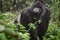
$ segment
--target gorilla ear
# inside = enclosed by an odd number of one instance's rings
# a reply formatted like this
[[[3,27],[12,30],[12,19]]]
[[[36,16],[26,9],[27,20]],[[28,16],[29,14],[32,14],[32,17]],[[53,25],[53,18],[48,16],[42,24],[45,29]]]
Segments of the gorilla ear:
[[[34,8],[33,10],[35,13],[39,13],[39,8],[35,7],[37,8]]]

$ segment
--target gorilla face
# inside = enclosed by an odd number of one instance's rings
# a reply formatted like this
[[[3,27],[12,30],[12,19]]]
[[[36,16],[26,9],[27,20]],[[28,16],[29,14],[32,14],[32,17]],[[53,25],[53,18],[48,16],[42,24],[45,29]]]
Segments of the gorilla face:
[[[45,11],[44,13],[45,9],[39,1],[37,1],[33,6],[32,10],[32,14],[33,18],[35,21],[39,20],[42,14],[45,13]]]
[[[40,15],[41,11],[40,9],[36,7],[36,8],[33,9],[33,18],[34,20],[38,20]]]
[[[36,7],[33,9],[33,13],[31,14],[33,14],[33,18],[35,21],[39,20],[41,16],[43,13],[43,9],[41,8]]]

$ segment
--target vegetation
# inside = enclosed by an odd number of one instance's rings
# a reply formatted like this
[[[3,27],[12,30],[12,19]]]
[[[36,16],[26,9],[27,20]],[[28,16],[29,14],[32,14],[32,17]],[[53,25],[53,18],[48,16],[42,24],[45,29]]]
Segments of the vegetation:
[[[32,1],[33,0],[0,0],[0,7],[1,5],[0,10],[0,40],[29,40],[30,38],[30,34],[27,32],[30,30],[25,30],[25,27],[23,25],[19,24],[21,29],[19,33],[17,30],[17,29],[13,23],[13,21],[18,14],[21,13],[22,10],[29,5]],[[48,29],[44,37],[43,36],[44,40],[60,40],[60,22],[59,18],[60,14],[59,16],[60,10],[60,0],[47,0],[49,1],[46,0],[47,4],[48,2],[48,7],[50,8],[51,12],[51,19],[50,20]],[[35,29],[35,28],[34,24],[30,23],[29,26],[34,29]]]

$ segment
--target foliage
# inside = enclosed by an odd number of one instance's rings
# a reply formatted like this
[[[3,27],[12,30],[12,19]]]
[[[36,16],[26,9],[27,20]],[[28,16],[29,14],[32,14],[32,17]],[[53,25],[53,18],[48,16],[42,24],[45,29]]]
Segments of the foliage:
[[[60,30],[56,22],[50,22],[49,27],[44,38],[44,40],[60,40]]]
[[[50,4],[51,16],[51,20],[54,21],[59,25],[60,25],[59,17],[60,11],[60,7],[59,3],[60,5],[60,0],[52,0],[52,4]]]
[[[17,15],[17,13],[13,12],[15,13],[8,12],[2,13],[0,12],[0,35],[0,40],[29,40],[30,38],[30,34],[27,32],[30,30],[26,30],[24,26],[20,24],[17,25],[19,25],[21,30],[19,31],[21,32],[18,32],[16,27],[13,23],[13,21]],[[58,23],[60,25],[59,23],[60,23],[59,19],[60,7],[60,0],[51,0],[52,1],[49,0],[47,1],[51,1],[49,2],[51,3],[47,2],[49,3],[48,7],[50,8],[51,12],[51,18],[48,29],[44,37],[43,36],[44,40],[60,40],[60,26],[58,26]],[[5,11],[11,11],[14,12],[11,10],[13,10],[17,9],[15,10],[22,8],[20,11],[24,8],[28,6],[32,1],[33,0],[0,0],[1,5],[2,4],[2,8],[0,6],[0,10],[1,12],[2,9],[2,12]],[[35,25],[31,23],[28,25],[33,29],[35,29]],[[2,3],[1,3],[1,2],[2,2]]]
[[[30,39],[30,34],[26,32],[24,33],[23,32],[19,32],[16,30],[16,28],[14,28],[14,24],[12,24],[11,22],[9,26],[12,26],[13,28],[6,28],[4,26],[0,26],[1,29],[0,29],[0,35],[4,35],[1,37],[1,40],[4,40],[4,39],[2,39],[3,36],[5,39],[7,39],[7,40],[29,40]],[[25,31],[23,30],[23,31]],[[2,29],[2,30],[1,30]],[[2,33],[3,33],[3,34]]]
[[[31,1],[26,2],[26,0],[1,0],[2,4],[1,2],[2,7],[1,10],[2,12],[5,11],[3,12],[8,11],[14,10],[15,11],[23,8],[29,5],[29,4],[27,3]]]
[[[4,39],[8,40],[9,38],[10,40],[14,40],[14,39],[17,40],[18,39],[19,40],[19,39],[22,39],[22,40],[29,40],[30,39],[30,36],[29,36],[31,34],[27,33],[28,30],[25,30],[25,29],[23,25],[20,25],[21,27],[20,27],[22,31],[21,32],[17,32],[15,25],[13,24],[13,21],[11,21],[7,24],[8,25],[8,28],[6,28],[6,29],[4,28],[4,26],[1,25],[0,28],[2,28],[0,29],[0,35],[1,37],[0,38],[1,40],[4,40]],[[58,27],[57,23],[52,21],[51,20],[49,26],[48,30],[47,30],[46,35],[44,36],[44,40],[60,40],[60,28]],[[35,29],[34,24],[31,23],[29,24],[33,29]],[[4,30],[2,34],[1,29]],[[6,17],[4,17],[4,21]],[[7,16],[8,16],[8,13],[7,13]],[[15,37],[18,37],[18,38],[15,38]],[[1,35],[3,35],[2,37]],[[7,37],[10,36],[10,37]],[[28,38],[25,38],[28,37]],[[23,36],[23,35],[25,35]],[[5,38],[3,39],[3,38]],[[2,19],[1,19],[2,20]],[[5,30],[4,29],[5,29]],[[25,31],[24,31],[25,30]]]

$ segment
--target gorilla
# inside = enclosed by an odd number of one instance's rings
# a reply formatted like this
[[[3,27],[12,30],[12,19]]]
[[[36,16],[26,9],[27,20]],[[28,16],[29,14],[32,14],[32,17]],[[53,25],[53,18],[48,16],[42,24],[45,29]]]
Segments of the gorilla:
[[[29,31],[31,38],[30,40],[38,40],[37,37],[38,35],[39,40],[43,40],[43,36],[44,36],[47,30],[49,22],[50,16],[50,11],[48,7],[43,3],[39,0],[35,1],[28,7],[22,11],[21,15],[20,15],[15,19],[14,23],[17,27],[20,31],[20,29],[18,25],[15,24],[20,23],[27,28],[26,29],[27,31],[30,27],[28,25],[29,23],[33,23],[33,25],[36,21],[41,20],[41,23],[36,22],[38,23],[35,24],[36,28],[37,29],[30,29]]]

